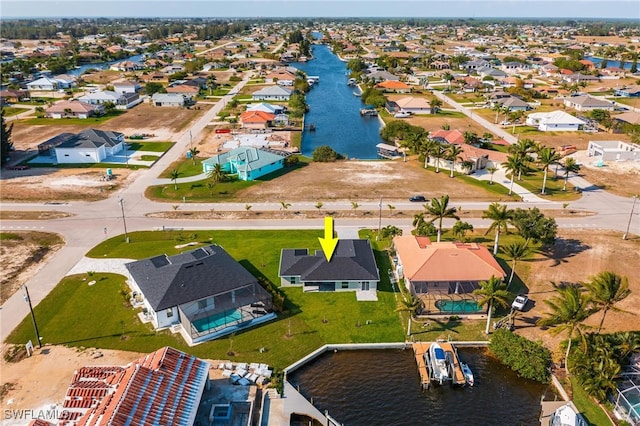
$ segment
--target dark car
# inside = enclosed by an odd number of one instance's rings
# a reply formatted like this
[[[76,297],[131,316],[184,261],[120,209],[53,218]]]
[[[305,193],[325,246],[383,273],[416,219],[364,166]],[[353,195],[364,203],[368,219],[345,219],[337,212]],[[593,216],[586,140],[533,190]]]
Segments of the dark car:
[[[7,167],[9,170],[17,170],[15,171],[26,170],[30,168],[30,167],[26,165],[16,165]]]
[[[424,196],[420,195],[414,195],[409,198],[409,201],[414,202],[424,202],[428,201]]]

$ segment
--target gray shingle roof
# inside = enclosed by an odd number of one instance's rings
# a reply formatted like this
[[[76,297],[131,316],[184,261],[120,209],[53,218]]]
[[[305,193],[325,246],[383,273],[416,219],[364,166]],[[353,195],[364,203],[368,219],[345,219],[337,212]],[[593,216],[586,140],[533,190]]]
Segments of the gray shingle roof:
[[[95,129],[85,129],[77,134],[65,133],[59,135],[39,145],[57,146],[60,148],[96,148],[105,145],[111,147],[113,147],[121,143],[123,134],[118,132],[106,131]]]
[[[256,283],[257,279],[227,253],[223,248],[215,244],[172,256],[162,255],[126,264],[128,270],[147,300],[155,311],[159,311],[186,303],[200,300],[213,295],[226,292],[252,284]]]
[[[322,250],[310,255],[306,249],[282,249],[279,276],[300,276],[301,281],[341,281],[354,280],[379,281],[379,274],[372,249],[368,240],[362,239],[340,239],[335,252],[330,262],[327,262]]]

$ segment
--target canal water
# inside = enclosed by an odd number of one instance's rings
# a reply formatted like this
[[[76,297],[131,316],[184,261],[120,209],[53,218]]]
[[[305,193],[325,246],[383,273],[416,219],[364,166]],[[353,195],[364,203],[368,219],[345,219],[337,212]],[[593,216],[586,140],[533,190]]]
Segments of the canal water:
[[[323,412],[327,410],[332,417],[346,426],[396,425],[401,426],[425,425],[452,426],[478,425],[507,426],[539,424],[540,400],[547,386],[519,378],[513,371],[485,354],[485,349],[466,348],[458,350],[462,361],[468,363],[474,373],[475,387],[454,388],[448,385],[434,386],[426,390],[421,390],[419,374],[412,350],[389,350],[343,351],[323,355],[291,374],[288,379],[308,399],[313,398],[314,405]]]
[[[70,75],[78,76],[82,75],[85,71],[89,69],[106,70],[113,64],[118,62],[125,61],[142,62],[144,55],[136,55],[130,57],[118,60],[106,62],[90,63],[81,65],[76,68],[70,70],[66,73]]]
[[[303,71],[309,76],[320,76],[320,82],[310,90],[306,97],[310,110],[305,117],[305,125],[313,124],[317,129],[313,132],[305,130],[302,137],[302,154],[310,156],[316,147],[323,145],[329,145],[337,152],[350,158],[361,159],[377,159],[376,145],[382,142],[380,135],[381,123],[378,117],[361,118],[359,111],[363,106],[359,97],[352,95],[355,88],[347,85],[348,81],[346,63],[342,61],[325,45],[312,45],[314,60],[303,63],[296,63],[292,65]]]
[[[604,59],[602,58],[589,56],[585,56],[584,59],[588,60],[594,63],[597,68],[599,68],[601,63]],[[607,59],[607,67],[620,67],[621,61]],[[632,62],[630,61],[625,61],[624,65],[624,69],[629,70],[632,66]]]

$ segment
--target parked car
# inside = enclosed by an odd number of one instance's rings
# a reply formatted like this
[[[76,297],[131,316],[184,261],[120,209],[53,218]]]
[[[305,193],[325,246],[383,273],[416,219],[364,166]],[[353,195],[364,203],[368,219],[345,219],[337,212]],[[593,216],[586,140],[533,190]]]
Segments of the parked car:
[[[409,201],[414,202],[424,202],[428,201],[424,196],[420,195],[414,195],[409,198]]]
[[[12,166],[9,166],[8,169],[11,170],[26,170],[30,168],[29,166],[25,165],[16,165]]]
[[[504,126],[509,125],[512,123],[510,122],[505,120],[505,121],[500,122],[500,125]]]
[[[528,296],[524,295],[518,295],[514,300],[512,304],[512,308],[519,311],[523,311],[529,300]]]

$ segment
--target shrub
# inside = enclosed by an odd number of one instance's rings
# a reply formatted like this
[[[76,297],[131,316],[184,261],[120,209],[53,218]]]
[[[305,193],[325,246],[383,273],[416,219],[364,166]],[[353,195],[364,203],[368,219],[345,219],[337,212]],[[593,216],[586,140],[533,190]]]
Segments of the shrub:
[[[494,331],[489,348],[501,362],[509,367],[517,373],[520,377],[544,383],[549,383],[550,379],[550,368],[552,360],[550,351],[542,346],[542,345],[515,334],[508,330],[504,329]]]
[[[334,162],[339,159],[344,158],[334,150],[329,145],[324,145],[322,146],[318,146],[314,151],[312,155],[313,161],[318,162]]]

